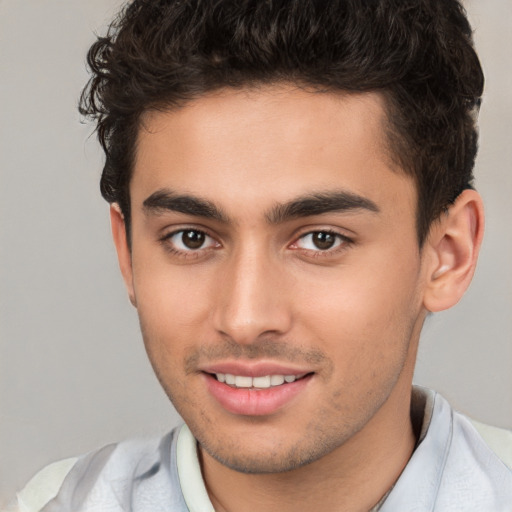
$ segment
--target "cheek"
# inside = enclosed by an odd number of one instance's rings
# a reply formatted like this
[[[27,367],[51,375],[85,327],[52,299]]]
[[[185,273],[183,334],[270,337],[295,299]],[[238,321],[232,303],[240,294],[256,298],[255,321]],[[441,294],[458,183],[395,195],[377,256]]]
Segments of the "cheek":
[[[301,321],[306,328],[315,334],[325,350],[332,353],[341,360],[340,364],[348,367],[356,361],[361,361],[392,357],[397,353],[407,349],[412,329],[421,310],[421,303],[419,289],[419,265],[404,261],[404,254],[399,260],[395,251],[390,251],[389,258],[383,258],[378,262],[360,262],[356,265],[350,265],[338,270],[337,275],[329,279],[319,279],[307,289],[314,291],[307,294],[307,307],[302,309],[303,313]],[[412,254],[408,257],[418,259],[417,254]]]
[[[139,315],[143,315],[152,325],[165,324],[179,325],[186,329],[196,324],[199,317],[208,311],[208,303],[213,283],[211,283],[210,274],[206,268],[202,269],[195,266],[185,266],[172,265],[165,261],[165,257],[151,259],[141,255],[134,263],[134,285]]]
[[[211,307],[212,284],[206,275],[192,277],[187,269],[168,265],[160,265],[146,261],[144,265],[134,265],[134,286],[140,323],[146,349],[155,369],[172,366],[178,370],[185,352],[191,347],[208,339],[207,328]]]

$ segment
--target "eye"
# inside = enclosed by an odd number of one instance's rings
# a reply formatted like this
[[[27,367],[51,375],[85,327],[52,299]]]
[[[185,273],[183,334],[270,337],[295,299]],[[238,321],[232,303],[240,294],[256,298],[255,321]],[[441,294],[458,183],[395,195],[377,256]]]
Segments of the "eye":
[[[313,251],[330,251],[342,245],[343,243],[348,241],[346,238],[339,234],[328,231],[314,231],[306,234],[300,237],[294,245],[298,248]]]
[[[182,229],[164,237],[163,241],[171,245],[173,249],[179,252],[190,252],[217,246],[217,242],[211,237],[202,231],[194,229]]]

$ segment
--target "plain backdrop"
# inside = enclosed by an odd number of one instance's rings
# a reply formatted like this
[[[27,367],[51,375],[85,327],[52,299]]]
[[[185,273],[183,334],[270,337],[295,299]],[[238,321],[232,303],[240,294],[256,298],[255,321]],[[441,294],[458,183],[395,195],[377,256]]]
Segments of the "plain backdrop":
[[[79,93],[87,78],[84,62],[87,48],[94,41],[94,31],[102,32],[120,0],[0,0],[0,457],[0,504],[44,464],[129,437],[167,432],[179,420],[152,373],[141,343],[136,315],[126,298],[110,237],[107,205],[101,198],[97,187],[103,159],[90,126],[81,124],[76,108]],[[477,187],[486,201],[487,230],[479,267],[469,293],[455,309],[429,318],[424,331],[415,381],[441,391],[457,408],[479,420],[512,428],[512,61],[512,2],[508,0],[472,0],[466,4],[474,25],[476,42],[488,80],[481,115],[481,147],[477,164]]]

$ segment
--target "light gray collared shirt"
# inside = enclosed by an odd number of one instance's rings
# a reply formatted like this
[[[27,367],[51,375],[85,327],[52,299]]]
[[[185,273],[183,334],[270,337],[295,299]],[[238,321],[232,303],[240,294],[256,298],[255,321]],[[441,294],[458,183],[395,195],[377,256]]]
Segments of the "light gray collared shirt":
[[[27,512],[214,512],[201,475],[195,440],[187,427],[181,426],[160,439],[145,441],[127,441],[108,446],[77,459],[54,465],[54,469],[43,471],[45,476],[36,476],[19,495],[14,510]],[[512,432],[476,424],[453,410],[442,396],[425,388],[414,387],[411,418],[420,431],[418,444],[409,462],[390,492],[375,510],[383,512],[512,512]]]

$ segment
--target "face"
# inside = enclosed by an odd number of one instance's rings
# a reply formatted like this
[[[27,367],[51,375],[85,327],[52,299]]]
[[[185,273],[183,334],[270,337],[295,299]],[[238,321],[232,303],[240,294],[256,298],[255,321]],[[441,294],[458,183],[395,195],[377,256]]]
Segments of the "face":
[[[275,472],[293,469],[334,452],[379,420],[391,400],[399,394],[407,402],[417,339],[424,317],[422,298],[424,274],[415,228],[416,193],[413,181],[393,166],[386,150],[384,106],[379,95],[315,93],[284,86],[254,90],[222,91],[194,101],[178,111],[147,114],[140,132],[130,193],[132,204],[132,253],[117,244],[127,286],[137,308],[147,352],[161,384],[199,442],[205,455],[243,472]]]

